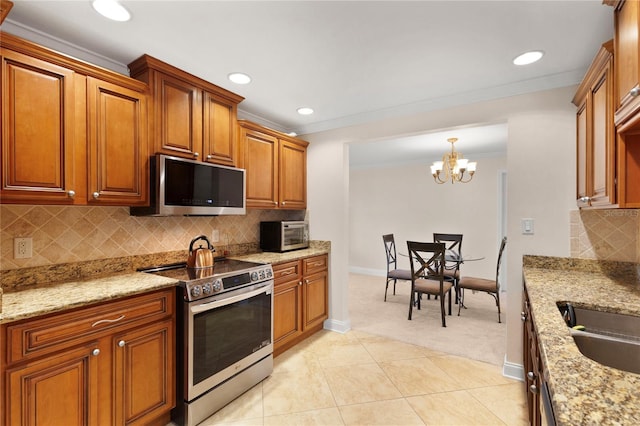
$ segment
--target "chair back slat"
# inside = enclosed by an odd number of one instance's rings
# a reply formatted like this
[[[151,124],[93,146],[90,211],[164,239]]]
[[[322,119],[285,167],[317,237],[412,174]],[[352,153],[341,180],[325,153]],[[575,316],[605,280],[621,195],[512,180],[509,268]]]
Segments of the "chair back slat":
[[[499,276],[502,258],[503,253],[506,245],[507,239],[506,235],[502,240],[501,243],[500,247],[497,261],[496,278],[496,286],[498,291],[500,291],[500,287]]]

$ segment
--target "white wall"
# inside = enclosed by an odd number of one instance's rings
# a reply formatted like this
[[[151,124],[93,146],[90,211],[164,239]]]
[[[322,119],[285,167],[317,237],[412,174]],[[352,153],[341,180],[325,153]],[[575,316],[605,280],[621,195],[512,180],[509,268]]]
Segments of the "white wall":
[[[570,102],[577,87],[562,88],[392,119],[303,136],[311,142],[309,153],[308,196],[313,239],[330,239],[332,243],[330,295],[331,310],[330,327],[334,319],[340,327],[348,327],[348,273],[351,231],[360,217],[349,218],[349,177],[348,154],[343,144],[473,124],[508,123],[507,170],[508,175],[507,216],[509,241],[505,257],[508,284],[506,321],[507,333],[507,350],[504,367],[507,374],[516,375],[522,361],[521,348],[521,319],[522,254],[536,254],[569,256],[569,211],[574,207],[575,175],[575,108]],[[535,236],[520,235],[520,220],[524,217],[535,218]],[[406,239],[409,231],[399,229],[399,240]],[[359,263],[364,264],[362,259],[353,259]],[[382,244],[377,240],[374,245],[378,247]]]
[[[506,157],[496,158],[478,158],[479,169],[471,182],[439,185],[434,182],[427,164],[378,168],[352,169],[350,173],[349,207],[350,211],[349,232],[350,241],[349,264],[351,272],[379,275],[386,274],[386,263],[382,240],[382,234],[394,233],[398,253],[407,253],[406,241],[432,241],[433,232],[464,234],[462,249],[464,255],[485,256],[484,261],[468,262],[462,266],[464,274],[489,278],[495,277],[495,268],[499,244],[498,227],[498,182],[500,170],[506,169]],[[399,256],[400,267],[407,269],[409,265],[407,258]]]

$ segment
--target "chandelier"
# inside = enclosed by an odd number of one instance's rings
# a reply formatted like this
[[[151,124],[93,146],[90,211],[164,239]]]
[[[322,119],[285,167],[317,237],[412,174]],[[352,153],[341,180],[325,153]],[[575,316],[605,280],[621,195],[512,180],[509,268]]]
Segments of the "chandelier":
[[[466,183],[471,181],[475,172],[477,163],[463,158],[462,154],[456,151],[453,144],[459,139],[455,138],[450,138],[446,140],[451,144],[451,152],[443,155],[442,161],[436,161],[431,166],[431,172],[436,183],[443,184],[449,180],[453,183],[458,182]]]

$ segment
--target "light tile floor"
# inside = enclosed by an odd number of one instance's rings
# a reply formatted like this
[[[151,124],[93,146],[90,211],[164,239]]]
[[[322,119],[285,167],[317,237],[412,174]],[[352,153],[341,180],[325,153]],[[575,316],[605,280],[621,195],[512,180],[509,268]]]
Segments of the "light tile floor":
[[[275,358],[273,374],[203,422],[198,426],[221,425],[478,425],[527,425],[525,388],[521,382],[503,377],[499,366],[430,350],[426,348],[355,331],[344,334],[323,330],[286,352]]]

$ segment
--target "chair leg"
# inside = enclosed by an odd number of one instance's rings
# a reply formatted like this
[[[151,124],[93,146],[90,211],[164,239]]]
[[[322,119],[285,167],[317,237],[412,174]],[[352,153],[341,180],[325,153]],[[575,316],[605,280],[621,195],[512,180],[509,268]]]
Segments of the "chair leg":
[[[396,287],[397,279],[394,279],[393,282],[393,295],[396,295]]]
[[[388,277],[386,283],[385,288],[385,292],[384,299],[385,303],[387,299],[387,292],[389,284],[389,280]]]
[[[499,292],[496,292],[496,302],[498,309],[498,322],[501,323],[501,314],[500,303]]]
[[[412,311],[414,303],[414,296],[415,292],[413,291],[411,291],[409,306],[408,320],[411,320],[412,318]]]
[[[458,316],[460,316],[460,311],[463,306],[464,306],[463,302],[464,296],[464,289],[459,289],[458,292]]]
[[[452,293],[452,289],[450,289],[448,293],[449,293],[448,298],[448,314],[451,315],[452,313],[452,302],[451,297]],[[443,298],[445,297],[444,295]]]
[[[443,294],[440,298],[441,315],[442,321],[442,327],[446,327],[445,316],[445,305],[444,296]]]

